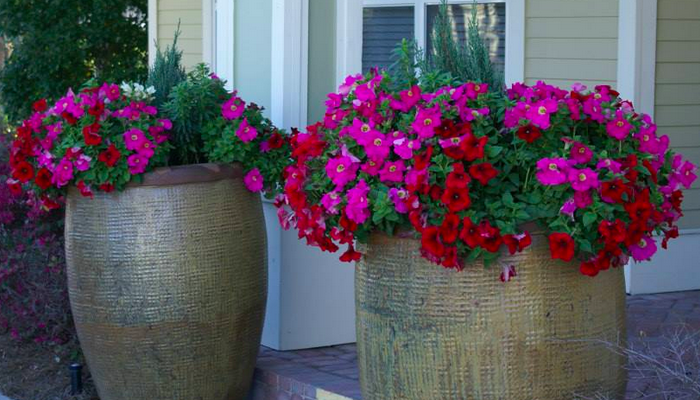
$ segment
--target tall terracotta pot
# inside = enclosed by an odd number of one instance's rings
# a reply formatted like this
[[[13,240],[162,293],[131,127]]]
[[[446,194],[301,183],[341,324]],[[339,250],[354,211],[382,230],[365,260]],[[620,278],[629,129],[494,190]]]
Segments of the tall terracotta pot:
[[[65,236],[70,301],[80,341],[101,400],[234,400],[243,399],[250,385],[261,338],[267,291],[266,237],[260,197],[245,190],[241,168],[204,164],[157,170],[145,176],[142,184],[132,185],[120,193],[96,193],[94,199],[84,198],[74,189],[68,190]]]
[[[364,398],[375,400],[572,400],[576,394],[592,398],[598,393],[622,397],[626,385],[625,358],[617,355],[599,341],[617,343],[625,338],[625,299],[623,270],[609,270],[594,279],[579,274],[577,265],[551,260],[546,238],[540,234],[533,237],[533,245],[521,254],[503,257],[501,262],[517,265],[518,277],[504,285],[499,279],[499,267],[486,268],[480,263],[469,265],[461,272],[443,269],[423,259],[419,254],[420,241],[373,235],[364,250],[367,255],[357,264],[356,279],[357,335],[361,385]]]

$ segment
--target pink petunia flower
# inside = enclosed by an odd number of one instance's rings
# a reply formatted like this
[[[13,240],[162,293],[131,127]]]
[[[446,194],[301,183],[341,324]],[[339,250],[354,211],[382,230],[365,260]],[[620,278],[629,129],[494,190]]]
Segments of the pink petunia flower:
[[[406,169],[404,162],[401,160],[396,161],[386,162],[380,172],[380,180],[383,182],[402,182],[404,177],[403,174]]]
[[[488,115],[490,111],[488,107],[477,109],[472,109],[468,107],[464,106],[465,107],[459,107],[460,118],[466,121],[472,121],[479,117]]]
[[[55,186],[59,188],[64,186],[72,180],[74,176],[73,174],[74,170],[72,162],[68,158],[63,158],[58,164],[54,170],[52,178],[52,182]]]
[[[123,134],[123,137],[125,144],[126,149],[132,151],[136,151],[143,146],[143,144],[147,139],[143,131],[136,128],[132,128]]]
[[[234,94],[233,96],[222,105],[222,114],[225,119],[230,120],[239,119],[243,114],[245,110],[245,102]]]
[[[620,163],[612,159],[607,158],[609,159],[601,159],[597,164],[595,168],[599,170],[604,168],[611,169],[609,170],[618,175],[621,171],[622,167]]]
[[[345,210],[348,219],[358,224],[364,223],[369,216],[369,205],[367,196],[368,196],[370,189],[366,182],[362,178],[356,186],[348,191],[347,194],[348,203]]]
[[[677,172],[674,176],[681,182],[686,189],[690,189],[693,183],[697,178],[695,172],[697,168],[695,165],[688,161],[685,161],[680,167]]]
[[[602,124],[605,120],[605,116],[603,115],[603,111],[602,106],[600,101],[593,98],[588,98],[583,104],[583,109],[584,113],[588,115],[590,119],[597,122]]]
[[[89,169],[92,158],[84,154],[80,154],[82,155],[78,156],[74,163],[75,167],[78,171],[85,171]]]
[[[362,164],[360,168],[362,172],[366,173],[371,176],[377,176],[379,173],[383,165],[383,160],[375,160],[369,159],[366,163]]]
[[[629,249],[633,258],[637,261],[642,261],[651,259],[654,254],[657,252],[657,247],[654,239],[648,236],[645,236],[637,243],[629,246]]]
[[[413,158],[414,152],[420,150],[421,146],[421,142],[416,139],[402,138],[394,141],[394,151],[398,156],[404,160],[408,160]]]
[[[248,172],[244,178],[244,184],[248,190],[255,193],[260,192],[263,190],[264,183],[264,179],[258,168],[254,168]]]
[[[337,206],[341,203],[341,199],[340,195],[335,191],[325,193],[321,200],[321,205],[331,214],[338,214]]]
[[[409,197],[409,193],[406,189],[391,188],[388,193],[390,200],[394,203],[395,209],[398,213],[403,214],[408,213],[409,209],[407,202]]]
[[[560,213],[568,216],[572,218],[573,219],[574,212],[578,209],[577,208],[574,198],[571,198],[565,202],[560,209]]]
[[[251,126],[248,122],[246,117],[241,122],[235,134],[245,143],[249,142],[253,140],[258,136],[258,132],[255,127]]]
[[[569,168],[567,161],[563,158],[545,158],[538,161],[537,164],[538,171],[536,175],[539,181],[544,185],[559,185],[565,183],[568,179],[567,175]]]
[[[347,183],[355,179],[357,171],[359,167],[349,156],[340,156],[329,159],[325,169],[328,176],[335,185],[338,190],[342,189]]]
[[[527,111],[526,116],[531,122],[534,125],[544,130],[548,129],[550,126],[550,114],[556,112],[558,108],[558,104],[555,100],[549,99],[544,99],[546,100],[539,101],[531,105]]]
[[[368,158],[375,160],[382,160],[386,158],[389,154],[391,150],[391,141],[386,138],[386,136],[376,131],[366,135],[363,141],[363,145]]]
[[[568,171],[568,179],[572,186],[575,191],[586,191],[597,188],[599,184],[598,177],[597,173],[589,168],[581,169],[573,169],[573,168]]]
[[[593,156],[593,152],[586,146],[579,142],[575,142],[573,146],[570,151],[570,158],[577,164],[586,164],[591,160]]]
[[[621,111],[618,110],[616,113],[616,118],[610,121],[606,125],[606,129],[609,135],[614,138],[618,140],[624,140],[629,134],[633,127],[631,123],[625,118],[625,114]]]
[[[435,135],[435,129],[441,125],[441,116],[439,106],[431,109],[423,109],[419,110],[412,125],[413,130],[417,133],[420,138],[425,139],[429,139]]]
[[[129,172],[133,175],[140,174],[144,172],[148,164],[148,158],[141,154],[135,153],[128,157],[127,162],[129,168]]]

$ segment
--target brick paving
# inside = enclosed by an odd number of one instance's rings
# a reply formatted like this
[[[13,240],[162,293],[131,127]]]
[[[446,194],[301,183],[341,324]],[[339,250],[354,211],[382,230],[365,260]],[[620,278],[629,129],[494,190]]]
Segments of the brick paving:
[[[262,347],[259,357],[254,386],[249,398],[253,400],[361,400],[355,344],[349,344],[324,348],[286,352],[278,352]],[[685,325],[690,332],[700,331],[700,291],[677,293],[629,296],[627,300],[629,342],[633,347],[646,346],[661,346],[664,340],[664,335],[681,325]],[[631,373],[626,400],[643,399],[653,389],[653,384]]]

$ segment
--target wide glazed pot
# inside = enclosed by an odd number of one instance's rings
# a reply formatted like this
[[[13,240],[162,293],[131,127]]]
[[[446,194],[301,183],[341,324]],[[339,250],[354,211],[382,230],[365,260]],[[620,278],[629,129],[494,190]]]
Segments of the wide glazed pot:
[[[143,184],[132,185],[120,193],[95,193],[94,199],[81,197],[76,189],[70,189],[67,198],[65,235],[70,302],[82,348],[101,400],[243,400],[250,385],[261,338],[267,291],[266,237],[260,197],[247,191],[242,180],[242,171],[238,167],[203,164],[157,170],[144,176]]]
[[[363,397],[373,400],[572,400],[576,394],[592,399],[597,394],[606,394],[621,399],[626,385],[625,358],[616,354],[598,341],[623,344],[626,336],[624,276],[622,269],[607,271],[593,279],[580,275],[577,265],[551,260],[546,237],[533,234],[533,245],[520,254],[502,257],[500,262],[517,265],[518,276],[507,284],[499,281],[500,267],[485,268],[481,263],[468,264],[464,271],[446,270],[423,259],[419,254],[420,241],[389,237],[375,234],[363,249],[365,256],[356,264],[356,294],[358,357]]]

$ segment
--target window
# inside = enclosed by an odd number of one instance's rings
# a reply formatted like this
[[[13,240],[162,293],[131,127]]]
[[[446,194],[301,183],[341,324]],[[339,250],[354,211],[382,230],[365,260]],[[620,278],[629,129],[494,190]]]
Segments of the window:
[[[418,46],[428,51],[432,48],[431,35],[435,16],[439,9],[440,0],[336,0],[338,5],[337,9],[336,60],[336,78],[339,83],[348,75],[368,70],[372,66],[387,67],[393,62],[392,53],[398,43],[404,38],[414,38]],[[465,34],[472,8],[476,6],[481,32],[489,45],[491,57],[495,64],[503,69],[506,84],[524,81],[525,57],[525,0],[474,0],[449,0],[449,10],[454,22],[453,33],[458,40],[465,40]]]

